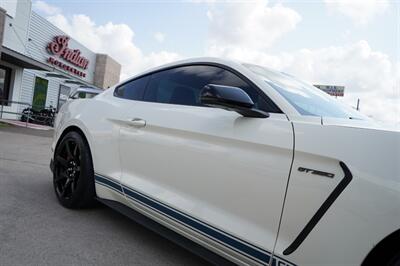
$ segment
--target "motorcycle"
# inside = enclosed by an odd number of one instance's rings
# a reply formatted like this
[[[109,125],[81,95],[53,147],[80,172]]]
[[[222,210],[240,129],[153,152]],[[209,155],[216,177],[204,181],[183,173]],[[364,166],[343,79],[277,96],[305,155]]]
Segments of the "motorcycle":
[[[49,108],[45,108],[38,111],[33,108],[30,107],[26,108],[22,111],[21,121],[24,122],[30,122],[38,124],[45,125],[53,127],[54,125],[54,121],[56,113],[56,108],[55,108],[50,105],[50,107]]]

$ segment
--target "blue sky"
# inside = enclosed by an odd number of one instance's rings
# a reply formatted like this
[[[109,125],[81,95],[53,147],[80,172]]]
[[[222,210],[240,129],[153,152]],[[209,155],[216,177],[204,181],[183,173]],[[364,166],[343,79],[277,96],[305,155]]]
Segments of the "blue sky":
[[[79,9],[77,2],[71,1],[46,1],[49,3],[58,6],[63,9],[64,13],[70,15],[79,13],[88,15],[99,24],[104,24],[110,21],[114,23],[122,23],[130,25],[135,33],[135,42],[146,52],[161,50],[177,51],[188,56],[200,56],[204,49],[204,40],[206,40],[208,19],[206,15],[207,7],[205,4],[195,4],[191,3],[139,1],[141,2],[123,1],[87,1],[79,2]],[[154,40],[153,35],[156,32],[162,32],[168,37],[162,45]]]
[[[203,54],[205,48],[209,21],[206,14],[209,7],[207,3],[201,3],[169,1],[55,1],[45,1],[62,9],[65,15],[82,14],[88,15],[98,24],[104,24],[110,21],[117,23],[124,23],[130,25],[136,34],[135,42],[146,52],[158,50],[176,50],[188,56],[199,56]],[[323,1],[270,1],[271,4],[280,3],[297,11],[303,18],[295,30],[280,40],[270,51],[276,52],[281,51],[290,51],[303,48],[316,48],[349,43],[362,39],[367,40],[374,49],[384,52],[394,58],[398,53],[398,45],[395,41],[399,23],[398,11],[394,0],[391,4],[392,8],[387,9],[384,14],[375,18],[373,22],[367,25],[357,25],[351,22],[350,18],[330,11]],[[153,32],[162,32],[168,37],[162,45],[153,41]]]
[[[334,45],[341,45],[354,42],[362,39],[367,40],[372,48],[389,54],[394,57],[398,48],[395,42],[396,31],[399,21],[398,15],[395,8],[388,8],[383,15],[378,16],[366,25],[360,25],[352,23],[351,19],[347,17],[329,10],[322,1],[317,3],[297,2],[289,1],[285,5],[292,7],[302,15],[303,19],[295,30],[289,35],[290,39],[282,41],[283,48],[293,49],[302,48],[316,48]]]
[[[332,84],[345,86],[345,97],[340,100],[352,106],[361,98],[361,111],[380,121],[400,123],[400,2],[387,0],[353,0],[289,1],[265,0],[225,2],[196,0],[189,1],[77,1],[33,0],[33,9],[74,38],[96,52],[107,53],[121,63],[122,67],[121,79],[126,78],[147,68],[183,58],[202,56],[216,56],[254,63],[285,71],[315,84]]]

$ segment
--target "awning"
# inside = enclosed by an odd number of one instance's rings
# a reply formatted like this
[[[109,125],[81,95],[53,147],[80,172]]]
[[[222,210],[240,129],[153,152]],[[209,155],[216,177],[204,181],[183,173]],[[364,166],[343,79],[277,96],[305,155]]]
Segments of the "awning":
[[[87,85],[88,84],[77,80],[65,80],[64,82],[67,84],[83,85]]]
[[[8,48],[3,46],[1,50],[1,60],[20,67],[28,69],[42,70],[49,71],[53,71],[53,68],[47,65],[20,53],[19,53]]]
[[[63,79],[69,79],[71,78],[66,76],[66,75],[53,72],[48,72],[50,73],[46,73],[46,77],[58,78]]]
[[[77,85],[93,87],[98,88],[90,83],[80,79],[78,79],[70,74],[48,65],[44,63],[40,62],[25,55],[12,50],[6,47],[2,46],[0,50],[1,52],[1,60],[20,67],[24,68],[44,71],[51,72],[46,74],[47,76],[56,78],[65,79],[65,83],[73,84]]]

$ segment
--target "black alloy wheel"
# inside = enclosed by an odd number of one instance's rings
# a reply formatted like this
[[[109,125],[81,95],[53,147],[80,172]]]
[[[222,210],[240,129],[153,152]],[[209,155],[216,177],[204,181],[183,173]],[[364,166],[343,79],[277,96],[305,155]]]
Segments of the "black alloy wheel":
[[[94,174],[92,161],[89,146],[79,133],[72,131],[64,136],[57,146],[54,156],[54,162],[53,181],[55,192],[59,201],[64,207],[71,208],[82,208],[92,206],[95,202]]]

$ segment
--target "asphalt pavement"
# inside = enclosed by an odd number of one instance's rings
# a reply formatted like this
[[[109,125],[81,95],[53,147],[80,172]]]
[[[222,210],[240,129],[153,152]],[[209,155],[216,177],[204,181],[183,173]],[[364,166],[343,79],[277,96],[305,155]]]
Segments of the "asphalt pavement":
[[[53,190],[49,166],[51,137],[53,131],[44,131],[8,126],[0,124],[0,266],[15,265],[209,265],[205,261],[111,209],[101,206],[87,210],[68,210],[59,205]]]

